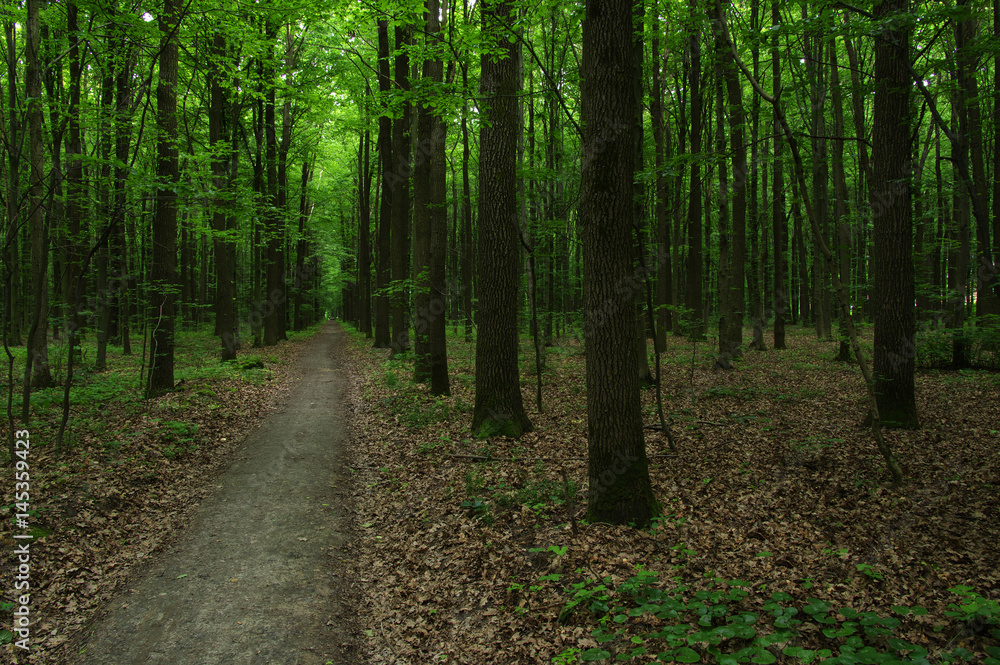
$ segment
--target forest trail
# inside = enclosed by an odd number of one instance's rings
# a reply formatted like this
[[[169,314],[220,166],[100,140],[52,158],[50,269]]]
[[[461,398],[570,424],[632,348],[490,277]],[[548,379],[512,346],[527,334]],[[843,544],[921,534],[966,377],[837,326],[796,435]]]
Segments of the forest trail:
[[[122,595],[107,604],[108,613],[89,627],[74,662],[84,665],[131,665],[140,663],[274,665],[322,665],[358,662],[350,627],[356,604],[349,596],[350,585],[341,577],[336,557],[349,538],[347,444],[347,425],[342,396],[348,384],[341,353],[347,337],[338,324],[330,322],[313,338],[297,360],[295,385],[258,429],[248,434],[237,461],[213,483],[219,488],[197,508],[187,530],[168,551],[139,575]]]

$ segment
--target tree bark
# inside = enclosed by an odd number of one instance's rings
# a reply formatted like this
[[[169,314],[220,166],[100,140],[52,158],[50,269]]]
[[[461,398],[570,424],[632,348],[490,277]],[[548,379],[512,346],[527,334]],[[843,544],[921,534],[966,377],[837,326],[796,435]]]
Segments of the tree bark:
[[[47,350],[48,306],[48,229],[45,224],[42,210],[44,151],[42,133],[41,80],[39,13],[39,0],[28,0],[25,32],[26,68],[25,83],[29,152],[28,195],[28,223],[31,246],[31,288],[33,299],[28,337],[22,401],[22,419],[26,424],[30,418],[30,390],[48,388],[52,383]]]
[[[783,172],[783,143],[775,139],[774,144],[774,160],[772,180],[772,231],[774,262],[773,347],[776,351],[786,349],[785,334],[785,318],[789,305],[784,254],[787,243],[787,222],[785,202]],[[772,59],[772,95],[777,99],[781,89],[781,72],[777,34],[773,34],[771,51]],[[775,1],[772,5],[772,25],[779,25],[781,21],[779,2]],[[779,126],[777,110],[773,110],[772,125],[776,134]]]
[[[904,29],[886,28],[875,42],[873,140],[871,202],[874,218],[874,264],[873,301],[875,317],[874,354],[875,391],[882,421],[888,426],[914,427],[918,424],[914,390],[915,341],[914,294],[914,276],[912,258],[912,214],[909,189],[911,144],[910,110],[909,39]],[[876,18],[887,20],[908,10],[908,0],[882,0],[875,9]]]
[[[729,123],[733,181],[730,194],[732,221],[730,240],[730,265],[728,279],[727,310],[723,313],[727,322],[727,348],[723,351],[731,356],[741,356],[743,341],[742,335],[745,310],[745,258],[748,171],[745,135],[745,120],[741,87],[735,62],[729,48],[723,41],[718,50],[722,63],[722,73],[727,95],[726,115]],[[716,9],[720,31],[725,9],[721,0],[716,0]]]
[[[392,204],[392,192],[386,184],[391,177],[393,165],[392,120],[386,112],[379,116],[379,131],[377,141],[381,174],[377,236],[375,317],[374,344],[375,348],[391,348],[391,320],[388,290],[391,279],[391,258],[390,251]],[[382,19],[378,21],[378,85],[383,104],[387,104],[391,88],[389,52],[388,20]]]
[[[394,119],[392,132],[394,165],[392,173],[383,183],[383,187],[390,189],[392,197],[391,244],[391,269],[393,285],[393,293],[390,299],[391,310],[392,338],[391,342],[393,354],[399,354],[409,350],[409,290],[406,286],[410,277],[410,204],[409,182],[411,175],[410,121],[411,104],[404,100],[399,117]],[[394,62],[395,86],[404,93],[410,89],[409,76],[409,58],[404,48],[410,41],[411,26],[402,27],[396,26],[395,31],[396,56]]]
[[[518,213],[516,191],[517,140],[519,119],[517,99],[519,93],[518,50],[505,29],[512,21],[512,5],[510,0],[486,0],[481,8],[483,34],[498,43],[495,50],[481,54],[481,106],[484,120],[480,127],[479,220],[480,281],[476,347],[476,392],[471,431],[478,436],[503,435],[517,438],[533,428],[523,407],[518,362],[518,302],[520,255],[517,220]]]
[[[153,250],[150,285],[149,326],[151,330],[150,367],[146,396],[152,397],[174,388],[174,337],[177,212],[176,203],[176,186],[179,180],[177,139],[176,90],[178,71],[178,41],[176,33],[181,5],[179,0],[164,0],[158,23],[161,39],[157,96],[157,174],[160,182],[157,189],[153,233]]]
[[[638,378],[632,367],[630,342],[635,336],[634,292],[629,286],[633,271],[632,210],[634,153],[635,144],[624,120],[636,116],[634,84],[626,74],[636,65],[632,43],[634,0],[587,0],[585,7],[582,74],[583,166],[581,189],[580,221],[583,232],[587,360],[586,365],[589,475],[588,520],[644,527],[659,511],[650,483],[643,431]]]
[[[227,47],[225,35],[220,31],[213,36],[211,63],[209,69],[210,84],[209,117],[209,140],[213,158],[211,164],[213,183],[216,194],[212,216],[213,244],[216,278],[215,303],[215,333],[221,339],[221,361],[235,360],[238,347],[235,313],[235,298],[234,267],[229,260],[232,244],[229,235],[229,209],[227,173],[229,169],[229,125],[226,121],[228,106],[226,90],[221,81],[223,60]]]
[[[446,124],[442,115],[435,113],[431,117],[431,151],[429,157],[428,191],[429,225],[428,269],[429,303],[428,349],[430,388],[431,395],[450,395],[446,336],[448,289],[446,276],[447,248],[447,199]],[[427,0],[428,16],[428,39],[441,48],[439,8],[439,0]],[[432,83],[440,86],[444,81],[443,61],[439,52],[427,62],[427,72]]]
[[[694,338],[701,338],[704,334],[702,291],[703,287],[702,216],[702,185],[700,160],[702,149],[702,123],[703,105],[701,79],[700,24],[704,12],[698,0],[690,0],[690,10],[692,26],[688,41],[690,62],[689,83],[691,91],[691,143],[690,184],[687,220],[688,245],[685,307],[688,334]]]

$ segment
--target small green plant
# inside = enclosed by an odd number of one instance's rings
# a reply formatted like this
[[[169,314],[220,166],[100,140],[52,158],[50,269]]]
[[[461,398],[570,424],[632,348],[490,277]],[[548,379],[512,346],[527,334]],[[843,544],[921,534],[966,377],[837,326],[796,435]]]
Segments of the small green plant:
[[[461,502],[461,507],[471,516],[483,522],[488,525],[492,525],[492,516],[490,512],[489,506],[486,502],[479,499],[469,499]]]
[[[856,565],[856,569],[873,580],[878,581],[883,581],[883,574],[875,569],[870,564],[862,563]]]

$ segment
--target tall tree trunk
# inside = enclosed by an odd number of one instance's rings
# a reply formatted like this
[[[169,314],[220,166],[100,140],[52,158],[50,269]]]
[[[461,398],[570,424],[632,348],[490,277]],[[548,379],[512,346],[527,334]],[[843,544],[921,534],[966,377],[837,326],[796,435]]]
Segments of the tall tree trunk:
[[[391,248],[391,270],[394,287],[391,299],[392,347],[393,355],[409,350],[409,290],[406,285],[410,277],[410,201],[409,184],[411,173],[410,122],[411,104],[404,100],[399,116],[395,118],[392,131],[394,168],[391,175],[382,185],[392,190]],[[404,48],[410,41],[411,27],[396,26],[395,31],[396,56],[394,62],[394,75],[396,88],[405,94],[410,89],[409,76],[409,58]]]
[[[825,81],[826,69],[822,65],[825,50],[823,37],[812,34],[807,37],[806,58],[806,69],[810,87],[812,150],[812,190],[813,208],[820,221],[824,242],[829,243],[828,221],[829,215],[827,203],[829,174],[826,137],[827,133],[825,115],[827,91]],[[812,253],[812,271],[813,285],[812,292],[813,326],[818,339],[827,339],[831,338],[830,306],[828,294],[829,278],[821,252],[814,245]],[[802,8],[803,18],[807,17],[809,9],[803,4]]]
[[[376,270],[375,325],[374,344],[375,348],[389,348],[391,344],[391,323],[388,290],[391,279],[390,247],[392,204],[392,193],[387,185],[394,165],[392,147],[392,119],[386,112],[379,116],[379,130],[377,142],[381,172],[377,235]],[[378,85],[380,93],[387,104],[391,88],[389,52],[388,20],[382,19],[378,21]]]
[[[656,304],[658,308],[656,341],[660,349],[664,349],[666,342],[666,331],[672,327],[671,319],[672,313],[668,308],[673,305],[672,292],[668,209],[669,186],[664,167],[669,139],[669,134],[664,122],[660,40],[658,14],[658,9],[655,3],[649,7],[647,22],[653,37],[651,42],[652,58],[652,80],[650,106],[652,130],[655,147],[654,165],[656,170],[655,187],[655,224],[657,259],[655,263],[656,275]]]
[[[150,286],[149,311],[151,338],[149,379],[146,394],[151,397],[172,389],[174,384],[174,336],[177,211],[176,204],[176,187],[179,180],[177,139],[176,88],[178,72],[178,43],[176,28],[180,19],[180,0],[163,0],[163,9],[158,21],[161,38],[157,95],[157,174],[159,178],[153,226],[153,250]]]
[[[727,106],[725,110],[729,125],[733,180],[731,191],[731,210],[732,216],[730,270],[728,281],[729,292],[726,296],[728,307],[724,314],[728,323],[727,348],[723,351],[733,356],[741,356],[743,340],[742,335],[745,310],[745,256],[748,172],[745,135],[745,122],[741,86],[735,61],[729,48],[723,41],[718,49],[722,64],[722,73],[727,94]],[[716,0],[716,11],[720,29],[725,9],[721,1]]]
[[[965,121],[965,127],[960,133],[969,152],[973,184],[979,201],[985,206],[988,199],[983,142],[983,133],[977,74],[981,48],[978,44],[978,25],[976,20],[967,14],[955,25],[960,115]],[[990,271],[985,269],[992,257],[988,224],[977,225],[977,265],[981,267],[976,270],[976,312],[978,316],[989,315],[1000,315],[1000,300],[991,289]],[[969,0],[958,0],[958,7],[966,13],[971,12]]]
[[[215,312],[215,333],[221,339],[221,361],[235,360],[238,347],[235,313],[235,299],[234,266],[230,260],[233,245],[229,225],[231,203],[227,200],[228,190],[227,174],[230,162],[229,147],[229,125],[227,121],[229,106],[226,89],[222,83],[222,66],[227,48],[225,35],[221,31],[214,34],[209,72],[210,80],[209,139],[213,157],[211,167],[216,198],[212,214],[213,248],[216,269]]]
[[[70,46],[68,52],[70,78],[69,83],[69,105],[66,111],[67,131],[66,154],[66,206],[65,213],[66,227],[65,264],[62,271],[64,320],[67,331],[72,336],[83,322],[78,315],[82,294],[78,293],[79,277],[81,269],[83,237],[83,221],[86,216],[87,189],[84,180],[82,135],[80,114],[81,80],[83,72],[79,27],[79,11],[75,1],[66,4],[67,16],[67,30]],[[73,335],[73,339],[77,344],[79,339]]]
[[[690,0],[691,30],[688,40],[690,62],[689,83],[691,91],[691,138],[690,189],[687,219],[688,249],[686,269],[686,286],[685,309],[687,313],[688,335],[700,339],[704,334],[702,291],[703,287],[702,218],[702,188],[700,159],[702,150],[702,130],[703,96],[701,82],[700,26],[704,11],[698,0]]]
[[[785,336],[785,316],[788,311],[789,301],[785,278],[786,274],[784,255],[787,244],[787,222],[784,191],[783,166],[783,143],[775,138],[774,145],[774,161],[772,181],[772,230],[774,262],[774,300],[773,307],[774,317],[773,332],[774,338],[773,347],[776,351],[786,349]],[[781,74],[778,35],[774,33],[771,50],[772,62],[772,95],[777,98],[781,90]],[[772,25],[780,25],[781,21],[779,1],[775,0],[772,4]],[[772,118],[773,133],[777,134],[779,124],[777,110],[773,111]]]
[[[434,395],[450,395],[450,389],[448,372],[446,335],[448,290],[446,274],[447,250],[447,201],[446,124],[443,116],[436,112],[431,118],[431,145],[429,158],[428,189],[429,226],[428,269],[429,305],[428,348],[430,393]],[[428,18],[428,39],[441,48],[440,0],[427,0]],[[439,86],[444,82],[443,62],[439,51],[436,56],[425,62],[426,72],[432,84]]]
[[[844,166],[844,144],[845,128],[842,93],[840,86],[839,67],[836,42],[831,40],[829,51],[831,59],[830,73],[833,114],[834,134],[832,159],[834,188],[834,223],[837,230],[837,266],[841,284],[848,288],[851,282],[850,267],[850,255],[851,239],[848,218],[848,190]],[[846,320],[847,313],[842,311],[839,320],[839,347],[836,361],[847,362],[852,358]]]
[[[641,270],[640,266],[645,265],[644,255],[646,251],[646,228],[647,228],[644,178],[638,177],[644,170],[644,115],[643,111],[644,91],[643,75],[644,63],[643,34],[641,29],[633,30],[633,46],[634,50],[632,72],[633,94],[635,98],[634,113],[631,130],[634,145],[633,208],[633,225],[636,231],[633,235],[633,240],[636,256],[634,264],[636,270]],[[654,382],[649,362],[649,355],[647,349],[648,331],[643,298],[635,298],[634,309],[636,320],[635,353],[640,385],[651,386]],[[643,13],[642,0],[633,3],[634,22],[637,27],[642,25]]]
[[[471,189],[470,178],[470,157],[469,132],[467,118],[469,113],[468,102],[463,100],[461,127],[463,147],[462,166],[462,193],[461,270],[462,297],[464,320],[464,335],[466,342],[471,341],[471,332],[473,324],[473,311],[472,306],[474,290],[473,281],[474,249],[472,223]],[[463,89],[468,90],[468,67],[464,65],[462,70],[463,82]],[[464,12],[469,11],[464,4]]]
[[[444,310],[444,302],[436,303],[435,311],[431,312],[432,298],[430,283],[431,205],[430,196],[432,156],[436,149],[434,134],[436,123],[430,100],[426,96],[417,103],[416,142],[413,169],[413,295],[414,317],[413,325],[415,358],[414,367],[414,381],[425,384],[430,378],[430,339],[429,330],[434,321]],[[427,56],[422,64],[422,86],[433,86],[432,72],[434,68],[432,56]],[[430,32],[431,13],[428,4],[434,0],[425,0],[426,33]],[[430,44],[431,38],[428,33],[425,46]]]
[[[21,209],[19,205],[20,193],[20,167],[22,152],[23,137],[19,120],[19,114],[14,111],[17,107],[17,68],[15,23],[12,19],[4,22],[7,56],[8,114],[9,127],[8,138],[11,146],[8,150],[7,205],[7,228],[4,245],[6,249],[4,270],[6,302],[9,329],[8,345],[18,346],[24,343],[22,336],[22,320],[24,316],[21,305],[20,248]]]
[[[636,335],[632,292],[614,288],[630,279],[633,268],[632,214],[634,146],[633,136],[616,128],[616,121],[636,117],[634,83],[622,74],[637,65],[632,44],[634,0],[586,0],[583,29],[582,104],[584,154],[581,193],[580,220],[583,233],[585,289],[587,320],[587,358],[586,367],[588,430],[589,521],[644,526],[660,511],[651,488],[646,454],[638,383],[629,342]]]
[[[313,276],[306,273],[306,256],[308,244],[305,228],[310,212],[308,197],[308,184],[311,178],[312,169],[311,158],[303,159],[300,183],[300,189],[298,223],[298,236],[296,246],[295,296],[293,311],[293,320],[294,330],[299,331],[305,327],[306,323],[302,312],[306,294]],[[317,312],[312,312],[314,318]]]
[[[372,261],[370,244],[371,232],[371,188],[373,172],[370,161],[370,133],[366,130],[360,134],[358,153],[358,249],[356,281],[359,304],[358,313],[360,324],[359,329],[368,338],[372,337],[371,299],[371,267]]]
[[[753,338],[751,344],[752,349],[762,351],[767,349],[763,334],[764,325],[762,291],[760,276],[760,248],[759,244],[761,211],[758,202],[758,171],[759,151],[758,140],[759,128],[760,100],[758,95],[752,95],[751,152],[749,201],[750,219],[750,240],[751,246],[750,271],[747,277],[747,286],[750,291],[750,306],[753,323]],[[756,40],[751,44],[753,75],[756,79],[759,75],[760,57],[758,42]],[[756,32],[760,26],[759,10],[759,0],[751,0],[751,31]],[[765,169],[764,191],[767,188]]]
[[[31,289],[33,300],[27,344],[27,352],[23,384],[22,421],[26,423],[30,420],[30,393],[33,388],[42,389],[49,387],[52,383],[47,351],[48,305],[48,229],[45,224],[42,210],[44,151],[42,140],[41,73],[39,15],[39,0],[26,0],[27,13],[25,31],[26,70],[25,81],[29,152],[28,195],[28,224],[31,242]]]
[[[481,55],[481,105],[484,121],[480,127],[479,234],[480,281],[476,347],[476,390],[472,429],[477,436],[502,435],[517,437],[533,428],[523,407],[518,366],[518,304],[520,249],[517,227],[516,160],[519,117],[517,102],[519,92],[518,49],[506,30],[512,19],[511,0],[486,0],[481,7],[482,32],[497,37],[497,47]]]
[[[283,246],[283,212],[277,207],[278,183],[278,145],[276,121],[276,74],[273,62],[273,53],[277,30],[269,18],[265,30],[265,39],[268,53],[264,56],[264,70],[261,84],[266,87],[264,101],[264,192],[262,213],[264,222],[264,274],[265,278],[264,297],[260,305],[263,318],[263,346],[273,346],[279,341],[279,301],[283,294],[281,287],[280,257]]]
[[[100,142],[100,152],[102,161],[98,185],[101,226],[99,232],[104,239],[97,251],[98,266],[97,291],[97,349],[95,363],[95,371],[102,371],[106,370],[106,358],[108,341],[111,334],[113,301],[109,281],[109,240],[115,232],[113,226],[115,219],[112,212],[111,183],[111,159],[114,136],[112,124],[115,100],[115,73],[109,57],[102,72]]]
[[[910,95],[912,84],[909,74],[909,36],[905,29],[889,27],[877,37],[875,45],[874,87],[872,210],[874,214],[874,241],[873,256],[875,268],[873,295],[875,319],[874,350],[875,391],[880,415],[886,425],[917,427],[917,416],[914,389],[915,327],[914,311],[914,277],[912,259],[912,213],[910,199],[908,163],[911,154]],[[882,0],[874,10],[877,18],[887,21],[908,11],[908,0]]]

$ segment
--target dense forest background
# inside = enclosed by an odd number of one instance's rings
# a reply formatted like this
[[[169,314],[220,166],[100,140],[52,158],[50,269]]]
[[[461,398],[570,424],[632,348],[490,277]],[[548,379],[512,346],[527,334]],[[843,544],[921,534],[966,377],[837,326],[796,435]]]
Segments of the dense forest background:
[[[5,59],[2,102],[4,237],[3,332],[9,360],[8,417],[12,417],[15,363],[22,388],[22,418],[28,420],[30,391],[64,382],[68,399],[79,336],[95,335],[97,372],[110,353],[144,353],[144,390],[149,397],[172,388],[175,330],[213,324],[223,361],[242,345],[269,346],[322,316],[340,315],[395,354],[414,351],[414,376],[437,394],[448,393],[447,323],[478,339],[478,389],[473,431],[518,434],[530,429],[510,361],[520,333],[532,336],[538,369],[554,339],[573,336],[590,339],[595,349],[632,349],[611,364],[633,363],[640,384],[653,382],[650,360],[669,334],[716,339],[720,368],[750,349],[784,348],[786,325],[810,326],[846,362],[860,327],[874,322],[873,366],[857,354],[876,405],[875,424],[916,426],[913,378],[916,362],[957,368],[997,365],[998,285],[994,258],[1000,237],[1000,5],[914,4],[900,0],[860,8],[843,3],[631,3],[631,27],[612,26],[629,52],[599,48],[611,33],[587,35],[584,5],[560,3],[254,3],[165,2],[156,8],[105,3],[9,3],[4,7]],[[54,377],[49,348],[62,349]],[[614,326],[626,309],[633,321]]]

